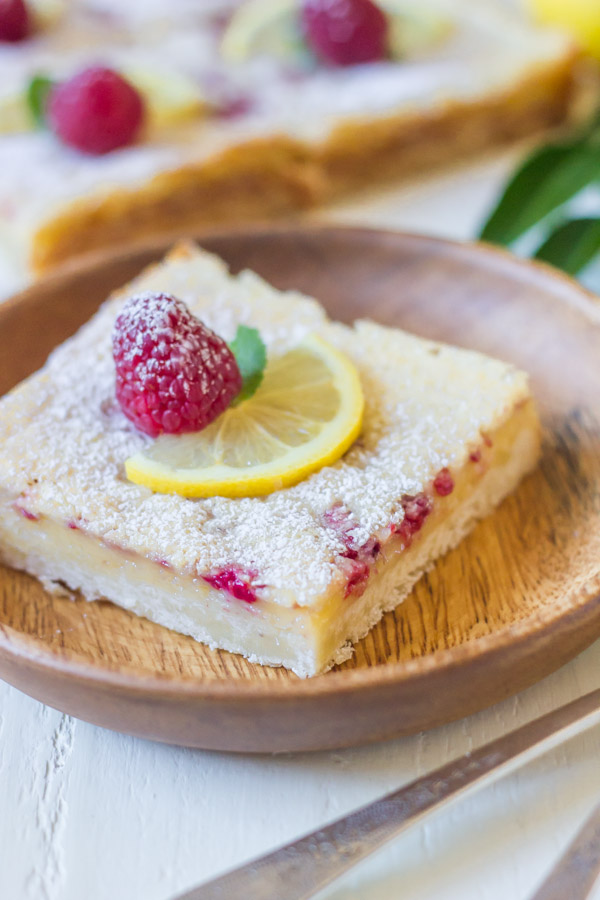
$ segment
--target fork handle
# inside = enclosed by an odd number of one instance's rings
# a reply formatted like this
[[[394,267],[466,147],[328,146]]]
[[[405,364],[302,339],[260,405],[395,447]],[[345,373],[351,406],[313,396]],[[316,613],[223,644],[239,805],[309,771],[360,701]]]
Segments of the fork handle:
[[[600,722],[600,688],[449,763],[402,788],[302,838],[179,896],[179,900],[230,900],[235,897],[247,900],[271,900],[284,897],[288,900],[307,900],[354,865],[424,816],[477,787],[490,782]]]

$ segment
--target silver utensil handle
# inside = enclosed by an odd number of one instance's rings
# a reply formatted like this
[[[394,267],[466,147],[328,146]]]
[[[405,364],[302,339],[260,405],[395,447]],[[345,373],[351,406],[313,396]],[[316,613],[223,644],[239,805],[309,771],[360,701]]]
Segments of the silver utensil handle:
[[[483,746],[458,758],[402,788],[322,828],[180,896],[177,900],[276,900],[306,900],[405,829],[429,813],[484,784],[490,782],[600,722],[600,688]]]
[[[600,803],[585,823],[547,878],[530,900],[586,900],[600,874]]]

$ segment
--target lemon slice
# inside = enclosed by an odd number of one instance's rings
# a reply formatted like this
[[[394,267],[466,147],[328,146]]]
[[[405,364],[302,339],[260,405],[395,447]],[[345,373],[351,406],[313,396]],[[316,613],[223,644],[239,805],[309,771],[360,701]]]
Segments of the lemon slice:
[[[246,0],[234,13],[222,38],[221,51],[223,58],[228,62],[234,64],[241,63],[254,56],[265,55],[288,59],[306,51],[300,31],[299,20],[299,9],[297,0]]]
[[[392,59],[401,61],[429,50],[440,44],[452,33],[453,25],[450,19],[437,9],[436,4],[415,4],[409,0],[378,0],[379,5],[389,19],[388,40],[388,50]]]
[[[187,497],[206,497],[218,495],[232,497],[264,495],[299,482],[313,472],[336,461],[353,443],[361,430],[364,402],[360,379],[354,366],[346,356],[317,336],[310,336],[296,348],[269,362],[262,384],[251,398],[229,409],[203,431],[177,436],[162,436],[146,449],[127,460],[125,465],[127,477],[132,481],[163,493],[177,493]]]
[[[35,127],[34,119],[27,105],[25,93],[20,91],[19,93],[10,94],[0,97],[0,134],[27,132]]]
[[[132,66],[122,70],[122,73],[144,97],[148,114],[148,126],[153,130],[162,130],[197,117],[207,111],[207,104],[199,86],[194,80],[181,73],[171,69],[140,66]]]
[[[35,26],[37,30],[43,31],[53,26],[64,16],[67,11],[67,4],[66,0],[29,0]]]
[[[571,33],[576,40],[595,57],[600,61],[600,7],[597,0],[550,0],[529,0],[529,6],[540,23],[551,26],[560,27]]]

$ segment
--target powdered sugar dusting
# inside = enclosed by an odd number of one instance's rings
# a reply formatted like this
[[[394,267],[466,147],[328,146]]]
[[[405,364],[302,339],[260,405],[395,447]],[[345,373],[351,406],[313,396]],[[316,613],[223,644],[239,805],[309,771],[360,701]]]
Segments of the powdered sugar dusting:
[[[339,564],[350,544],[342,529],[328,526],[326,513],[342,503],[352,522],[352,547],[362,547],[405,517],[401,498],[418,495],[441,469],[462,466],[483,432],[496,428],[528,393],[526,376],[507,365],[472,352],[441,346],[364,320],[352,327],[330,322],[317,302],[292,292],[280,294],[251,272],[231,277],[220,260],[189,247],[175,252],[166,263],[147,272],[109,301],[81,331],[55,351],[44,369],[0,402],[0,490],[13,502],[26,492],[28,511],[66,523],[76,521],[88,533],[197,577],[231,568],[256,573],[260,596],[284,605],[313,603],[343,577]],[[130,424],[114,401],[115,373],[111,349],[111,330],[127,296],[142,291],[166,291],[180,297],[197,317],[229,341],[240,322],[259,329],[270,354],[283,352],[314,331],[347,353],[359,370],[367,400],[363,434],[342,459],[291,488],[260,498],[188,500],[178,496],[156,494],[126,481],[123,461],[150,441]]]

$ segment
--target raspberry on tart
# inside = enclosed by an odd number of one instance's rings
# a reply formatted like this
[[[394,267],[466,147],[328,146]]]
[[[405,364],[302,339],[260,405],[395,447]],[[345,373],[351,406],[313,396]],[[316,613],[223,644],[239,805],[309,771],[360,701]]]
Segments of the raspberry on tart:
[[[144,117],[144,104],[140,94],[126,79],[114,70],[104,67],[92,67],[82,71],[53,89],[48,100],[47,119],[51,128],[63,142],[85,153],[96,155],[102,155],[132,143],[140,131]]]
[[[425,493],[421,492],[415,496],[404,494],[401,499],[401,504],[404,515],[402,520],[399,525],[392,524],[391,529],[393,533],[398,533],[405,546],[409,546],[412,541],[413,536],[419,532],[423,526],[433,507],[433,499]]]
[[[116,369],[116,396],[125,415],[143,432],[151,436],[199,431],[208,425],[222,413],[241,390],[242,379],[235,357],[225,342],[199,320],[195,318],[181,300],[165,293],[147,293],[130,298],[115,323],[112,336],[113,352]]]
[[[281,294],[248,271],[232,277],[220,260],[185,244],[109,300],[85,327],[53,353],[43,370],[0,400],[0,556],[5,563],[25,570],[64,591],[64,583],[88,599],[108,598],[151,620],[218,648],[240,653],[256,663],[286,666],[301,676],[313,675],[350,656],[353,643],[407,596],[415,582],[439,556],[458,544],[480,518],[490,513],[538,462],[539,423],[525,373],[477,352],[442,345],[364,320],[350,326],[329,320],[319,303],[296,293]],[[114,398],[116,384],[111,335],[131,296],[182,297],[192,315],[229,339],[240,318],[260,331],[272,359],[312,334],[348,356],[365,387],[366,411],[361,437],[342,456],[289,488],[271,485],[271,493],[258,497],[213,496],[197,499],[151,491],[125,479],[124,460],[149,445],[149,438],[132,427]],[[194,435],[180,434],[156,439],[184,443]],[[142,355],[145,338],[134,323],[131,345],[139,338]],[[324,389],[318,378],[312,397],[316,406]],[[181,312],[169,299],[164,308]]]
[[[216,589],[223,592],[237,600],[241,600],[247,603],[257,603],[258,597],[255,588],[251,585],[253,573],[244,573],[235,567],[227,567],[213,574],[205,574],[202,576],[203,580]]]
[[[0,42],[15,43],[23,40],[30,34],[31,26],[30,15],[25,0],[0,0]]]
[[[385,58],[388,27],[387,17],[374,0],[304,0],[301,15],[304,35],[311,48],[321,59],[330,64],[343,66],[376,61]]]
[[[436,476],[433,483],[434,490],[437,495],[444,497],[449,495],[454,490],[454,481],[448,468],[444,467]]]

